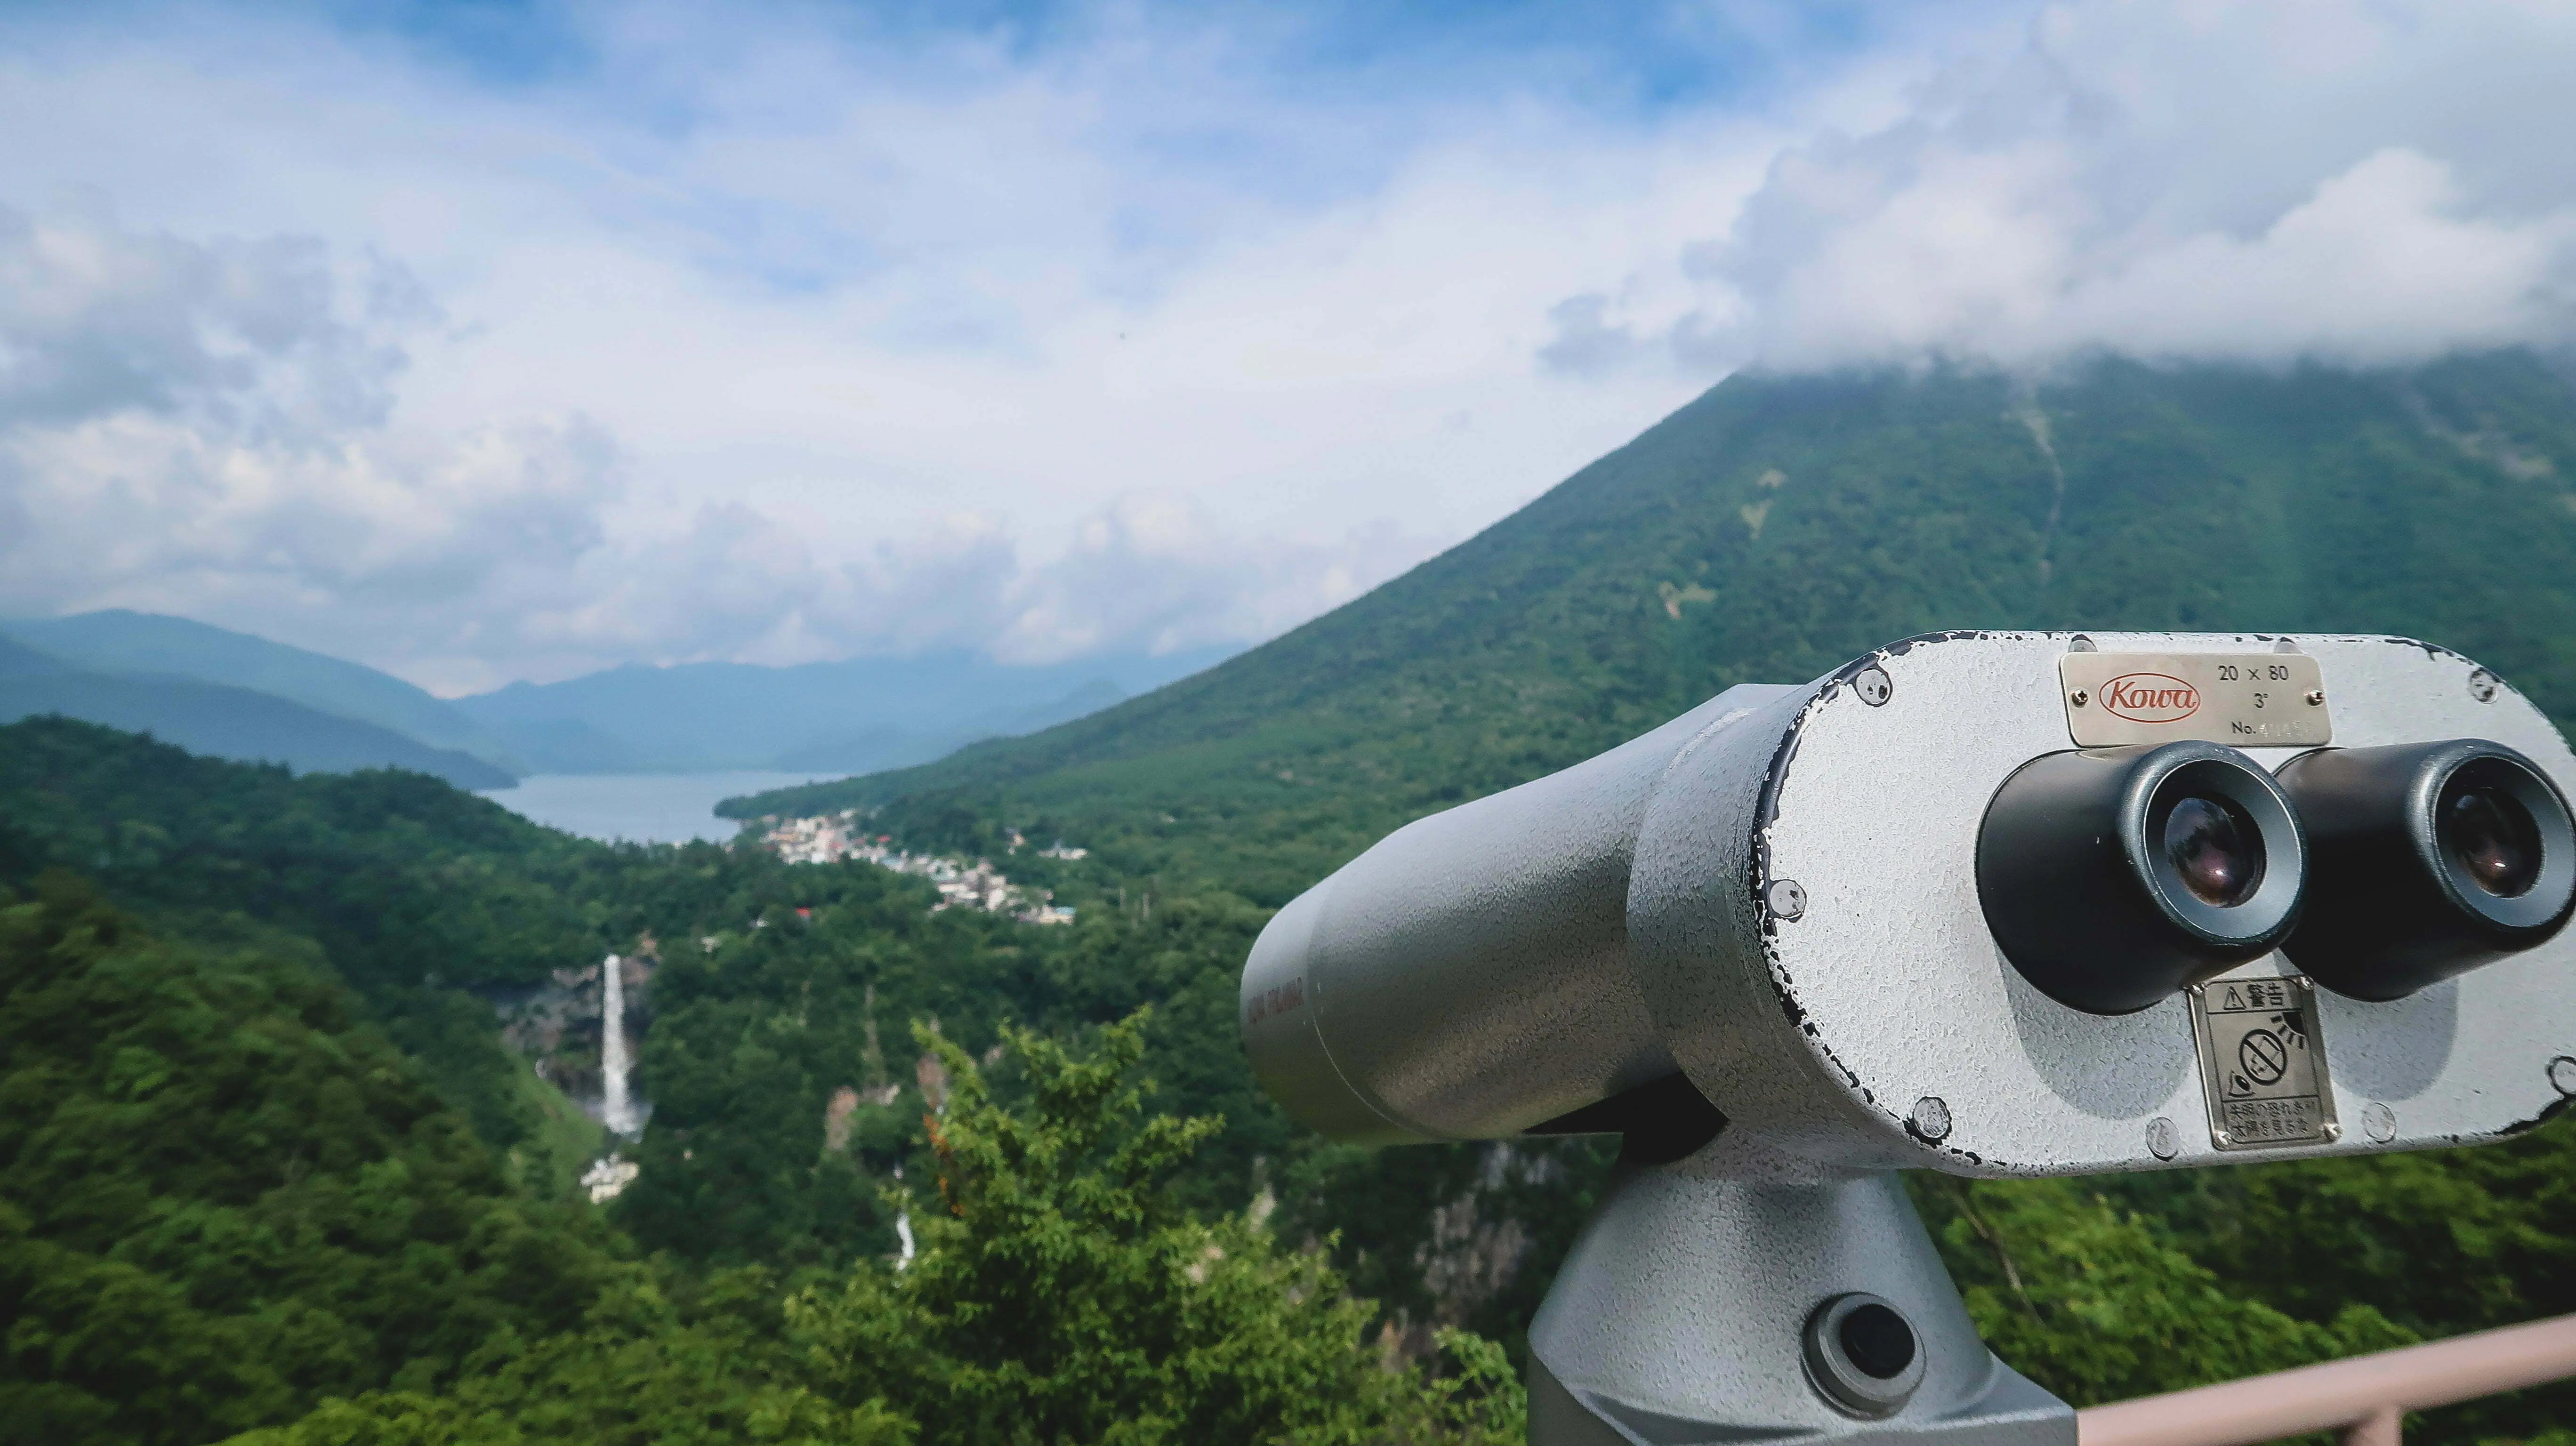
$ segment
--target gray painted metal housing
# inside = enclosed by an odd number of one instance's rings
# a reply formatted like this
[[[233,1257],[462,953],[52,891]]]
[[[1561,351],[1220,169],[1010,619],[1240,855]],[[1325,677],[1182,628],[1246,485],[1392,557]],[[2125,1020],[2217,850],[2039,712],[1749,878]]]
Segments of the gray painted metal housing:
[[[2216,1163],[2190,1017],[2181,995],[2127,1017],[2091,1015],[2042,996],[1998,952],[1976,895],[1975,840],[1988,800],[2029,759],[2073,747],[2057,666],[2073,640],[2063,633],[1959,633],[1895,643],[1805,686],[1735,688],[1639,739],[1569,770],[1407,825],[1299,898],[1264,930],[1242,979],[1243,1040],[1262,1083],[1299,1119],[1337,1138],[1378,1142],[1505,1137],[1680,1068],[1731,1123],[1696,1163],[1742,1178],[1819,1181],[1855,1171],[1925,1167],[1972,1175],[2071,1173]],[[2518,1131],[2561,1105],[2550,1063],[2576,1052],[2576,930],[2528,952],[2386,1004],[2321,993],[2318,1020],[2339,1119],[2395,1120],[2384,1141],[2362,1130],[2279,1154],[2349,1153],[2468,1142]],[[2321,667],[2335,747],[2482,737],[2513,746],[2576,795],[2576,756],[2531,703],[2457,653],[2386,637],[2092,633],[2105,654],[2306,654]],[[1951,1127],[1936,1141],[1908,1122],[1927,1096],[1941,1100]],[[1764,902],[1775,880],[1798,884],[1804,903],[1790,919]],[[1882,705],[1864,701],[1851,682],[1875,667],[1890,684]],[[2306,750],[2248,749],[2269,769]],[[2276,954],[2248,968],[2291,972]]]

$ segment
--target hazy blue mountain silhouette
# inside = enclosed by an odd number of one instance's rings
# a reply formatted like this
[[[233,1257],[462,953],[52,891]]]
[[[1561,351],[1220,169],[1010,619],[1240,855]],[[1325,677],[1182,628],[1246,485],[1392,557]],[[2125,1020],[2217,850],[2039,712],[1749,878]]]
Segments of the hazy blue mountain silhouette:
[[[529,771],[491,729],[413,684],[360,664],[179,617],[113,609],[56,618],[0,620],[0,632],[92,672],[173,676],[253,690],[408,736],[432,748],[465,751],[512,773]]]
[[[244,761],[281,763],[299,772],[338,772],[387,767],[426,772],[468,789],[504,788],[516,783],[514,775],[462,751],[437,748],[385,727],[335,715],[254,690],[172,675],[107,673],[82,668],[10,638],[0,637],[0,724],[49,713],[152,736],[195,753]]]
[[[1227,649],[1205,649],[1156,657],[1130,655],[1016,666],[961,652],[775,667],[730,663],[624,666],[552,684],[521,683],[455,701],[456,707],[504,739],[512,751],[546,772],[704,771],[742,769],[860,772],[926,762],[980,739],[1020,734],[1072,719],[1206,667],[1227,655]]]

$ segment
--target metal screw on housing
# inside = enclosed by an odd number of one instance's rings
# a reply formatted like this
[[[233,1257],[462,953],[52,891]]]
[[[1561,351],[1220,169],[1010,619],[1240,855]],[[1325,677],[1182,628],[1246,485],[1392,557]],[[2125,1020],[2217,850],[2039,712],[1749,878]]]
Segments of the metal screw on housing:
[[[1892,696],[1893,686],[1889,675],[1881,668],[1873,666],[1859,672],[1853,679],[1854,690],[1867,705],[1874,707],[1884,706]]]
[[[2146,1131],[2146,1138],[2149,1150],[2158,1160],[2172,1160],[2178,1155],[2180,1148],[2180,1132],[2170,1117],[2159,1116],[2149,1121]]]
[[[1947,1138],[1952,1131],[1953,1121],[1949,1108],[1943,1098],[1927,1095],[1917,1101],[1909,1117],[1909,1123],[1914,1133],[1925,1140],[1936,1143]]]
[[[2549,1063],[2547,1072],[2551,1085],[2565,1096],[2576,1097],[2576,1059],[2568,1056],[2558,1056]]]
[[[2310,706],[2322,706],[2325,701],[2325,695],[2322,689],[2311,689],[2305,695],[2305,702]]]
[[[2385,1144],[2393,1140],[2397,1132],[2397,1121],[2393,1109],[2384,1103],[2374,1101],[2364,1107],[2361,1116],[2364,1133],[2372,1142]]]
[[[2090,695],[2088,691],[2079,687],[2070,694],[2070,701],[2074,707],[2084,707],[2089,703]]]
[[[1802,917],[1806,906],[1806,893],[1801,885],[1791,880],[1775,880],[1765,887],[1764,900],[1772,915],[1786,921],[1794,921]]]
[[[2484,668],[2477,668],[2470,673],[2468,679],[2469,692],[2474,699],[2482,703],[2492,701],[2499,689],[2500,681],[2492,672]]]

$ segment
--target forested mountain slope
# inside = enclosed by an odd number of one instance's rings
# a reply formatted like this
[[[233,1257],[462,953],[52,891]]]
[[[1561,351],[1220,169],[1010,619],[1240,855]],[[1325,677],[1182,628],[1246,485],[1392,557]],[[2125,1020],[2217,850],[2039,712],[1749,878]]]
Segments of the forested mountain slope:
[[[2576,718],[2576,392],[2537,356],[2505,352],[2399,372],[2161,368],[2110,360],[2037,384],[1981,373],[1734,377],[1496,526],[1343,608],[1197,677],[1033,737],[984,744],[923,768],[737,800],[737,817],[904,800],[897,817],[955,831],[987,817],[1054,827],[1121,851],[1130,866],[1197,873],[1275,904],[1405,818],[1578,761],[1738,681],[1801,681],[1875,644],[1929,629],[1986,626],[2383,630],[2433,638],[2489,661],[2559,718]]]
[[[1472,1379],[1386,1373],[1361,1339],[1373,1316],[1291,1232],[1267,1232],[1241,1209],[1294,1144],[1251,1087],[1229,1033],[1233,995],[1216,968],[1260,917],[1239,904],[1093,913],[1071,930],[951,908],[927,882],[859,863],[793,867],[756,848],[608,846],[551,832],[431,778],[390,771],[317,776],[201,758],[135,735],[49,717],[0,727],[0,1263],[0,1445],[191,1446],[259,1426],[301,1443],[956,1439],[950,1418],[969,1405],[998,1421],[1168,1417],[1139,1440],[1288,1439],[1282,1421],[1334,1419],[1304,1439],[1431,1439],[1428,1423],[1373,1435],[1363,1425],[1428,1411],[1447,1438],[1495,1446],[1517,1395],[1495,1348],[1467,1342]],[[639,1146],[643,1174],[603,1211],[577,1198],[568,1172],[590,1159],[494,1011],[550,988],[596,1060],[601,954],[641,959],[627,1023],[644,1037],[635,1082],[656,1107]],[[991,1129],[1046,1138],[1047,1169],[1023,1179],[972,1140]],[[1078,1282],[1030,1303],[1015,1267],[1037,1239]],[[1090,1053],[1011,1031],[1015,1021],[1070,1039],[1129,1016]],[[905,1273],[887,1267],[907,1208],[918,1253]],[[884,1401],[937,1409],[938,1429],[917,1430]],[[1217,1111],[1233,1118],[1183,1126],[1168,1114]],[[1011,1330],[981,1327],[1008,1295]]]
[[[690,1116],[615,1212],[528,1185],[375,1029],[327,949],[267,921],[152,906],[161,931],[46,859],[67,842],[55,811],[24,832],[0,809],[0,1353],[0,1446],[427,1446],[431,1443],[677,1446],[748,1440],[895,1446],[918,1441],[1432,1441],[1495,1446],[1518,1440],[1522,1398],[1497,1346],[1448,1336],[1456,1370],[1389,1372],[1364,1340],[1373,1315],[1322,1262],[1237,1212],[1194,1213],[1191,1173],[1218,1123],[1163,1115],[1137,1080],[1146,1017],[1105,1028],[1086,1049],[1007,1029],[980,1059],[943,1034],[910,1030],[946,1097],[878,1098],[864,1148],[830,1138],[822,1094],[785,1076],[819,1061],[805,1015],[692,1021],[690,1046],[731,1025],[736,1118]],[[227,808],[281,780],[215,763],[188,779],[166,748],[57,722],[0,730],[0,758],[42,733],[57,764],[97,754],[71,781],[113,808],[151,798],[96,787],[121,764],[157,763],[164,818],[255,881],[295,852]],[[914,1166],[914,1241],[901,1267],[821,1240],[721,1238],[784,1191],[828,1195],[848,1218],[854,1155],[879,1171],[889,1149]],[[625,854],[658,894],[727,914],[746,899],[672,884],[725,871],[720,851],[701,847]],[[653,1225],[632,1199],[696,1154],[702,1189],[670,1210],[679,1233],[646,1258],[617,1224]],[[366,850],[366,831],[308,809],[297,820],[304,859]],[[450,852],[480,800],[443,812],[416,795],[397,809]],[[798,918],[834,911],[835,885],[887,883],[845,870],[805,870]],[[858,967],[902,996],[882,941]],[[993,980],[968,980],[967,1013],[1009,997]],[[803,934],[805,965],[848,943]],[[943,1104],[936,1151],[924,1148],[924,1115]],[[749,1242],[757,1263],[710,1269]],[[477,888],[463,879],[455,912],[474,914]],[[285,919],[277,889],[244,892]],[[126,818],[110,837],[157,827]]]
[[[461,1115],[445,1110],[385,1039],[353,1019],[349,999],[302,951],[270,939],[191,943],[155,936],[79,879],[49,873],[17,898],[0,862],[0,1256],[0,1442],[168,1443],[207,1440],[298,1416],[322,1399],[402,1382],[422,1390],[452,1381],[479,1357],[508,1356],[519,1341],[573,1328],[613,1268],[610,1235],[584,1208],[519,1193]]]
[[[650,981],[629,1003],[642,1044],[636,1081],[657,1109],[637,1153],[649,1168],[618,1209],[648,1245],[703,1259],[804,1263],[893,1246],[878,1200],[889,1169],[919,1145],[922,1108],[904,1042],[913,1021],[937,1019],[948,1038],[985,1050],[1008,1021],[1066,1031],[1117,1020],[1150,1000],[1160,1007],[1150,1038],[1164,1108],[1227,1112],[1234,1125],[1189,1183],[1196,1202],[1238,1206],[1251,1195],[1255,1155],[1279,1155],[1289,1129],[1255,1092],[1231,1036],[1232,988],[1214,969],[1261,920],[1238,902],[1160,908],[1146,921],[1097,910],[1078,929],[1038,928],[972,909],[932,912],[940,897],[928,882],[861,864],[792,868],[762,849],[603,844],[554,832],[431,778],[390,771],[308,776],[196,757],[154,741],[58,718],[0,726],[0,887],[31,879],[48,866],[79,871],[167,936],[292,950],[338,981],[533,1190],[560,1195],[596,1143],[557,1119],[564,1104],[503,1041],[496,1011],[563,985],[561,1057],[596,1090],[600,960],[610,952],[650,959]],[[840,1092],[854,1091],[835,1128],[826,1120]]]

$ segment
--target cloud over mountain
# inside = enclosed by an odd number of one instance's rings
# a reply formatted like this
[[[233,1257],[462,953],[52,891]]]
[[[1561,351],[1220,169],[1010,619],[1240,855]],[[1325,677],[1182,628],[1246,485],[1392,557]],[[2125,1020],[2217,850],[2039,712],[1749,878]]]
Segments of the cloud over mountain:
[[[1560,304],[1547,356],[1562,368],[1597,369],[1645,360],[1711,368],[1751,361],[1791,369],[1948,356],[2030,364],[2098,348],[2164,358],[2400,364],[2455,349],[2576,340],[2576,168],[2567,165],[2562,138],[2576,132],[2576,11],[2545,4],[2130,5],[2091,0],[2041,11],[2017,55],[1959,61],[1930,76],[1900,113],[1865,131],[1827,130],[1780,152],[1727,231],[1685,247],[1676,262],[1696,298],[1678,313],[1630,315],[1615,293],[1582,293]]]

